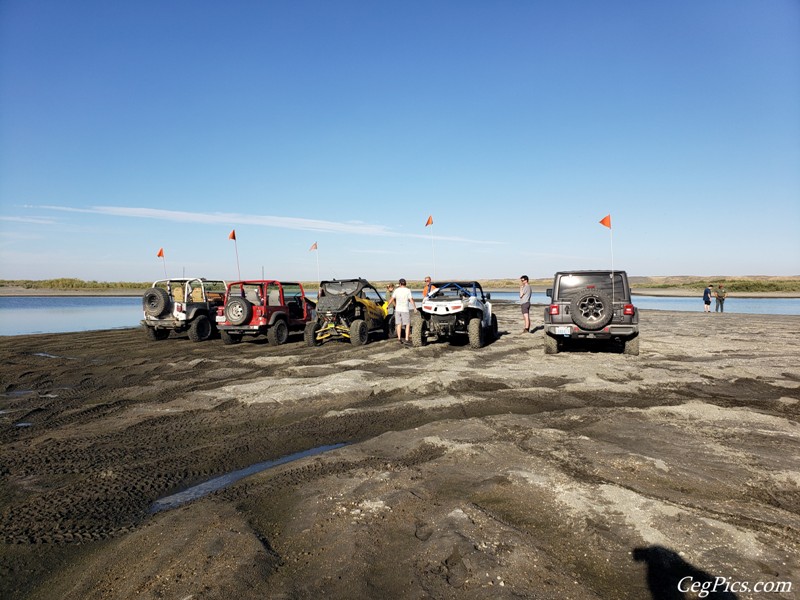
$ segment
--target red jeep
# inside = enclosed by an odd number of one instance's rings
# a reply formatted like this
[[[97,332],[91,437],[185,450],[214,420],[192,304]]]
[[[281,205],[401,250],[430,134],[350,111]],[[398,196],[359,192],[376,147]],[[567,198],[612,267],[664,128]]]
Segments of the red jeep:
[[[244,335],[253,335],[266,334],[268,341],[271,345],[279,345],[286,342],[290,331],[303,331],[306,323],[315,319],[315,303],[307,297],[301,284],[292,282],[281,282],[273,280],[248,280],[229,283],[227,287],[223,306],[218,309],[216,319],[217,327],[225,344],[239,343]]]

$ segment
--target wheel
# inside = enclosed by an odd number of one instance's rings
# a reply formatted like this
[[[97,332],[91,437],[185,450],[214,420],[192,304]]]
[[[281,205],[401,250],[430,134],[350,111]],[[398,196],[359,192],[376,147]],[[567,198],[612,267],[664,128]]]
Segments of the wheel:
[[[639,338],[638,334],[636,337],[630,338],[625,341],[624,344],[623,354],[628,355],[638,356],[640,348]]]
[[[188,333],[189,339],[194,342],[207,341],[211,336],[213,331],[211,323],[207,316],[203,315],[198,315],[192,322],[189,328]]]
[[[247,300],[243,298],[230,298],[227,303],[224,310],[226,319],[233,325],[241,325],[249,322],[252,316],[252,304]]]
[[[473,348],[481,348],[484,344],[484,330],[480,318],[474,317],[468,323],[468,331],[469,345]]]
[[[588,330],[596,330],[600,329],[609,323],[613,316],[613,304],[608,294],[587,288],[574,295],[570,305],[570,314],[574,323],[583,329]]]
[[[224,345],[230,345],[235,344],[241,342],[242,338],[242,334],[232,333],[222,330],[220,333]]]
[[[496,315],[492,313],[491,318],[491,339],[495,341],[498,337],[498,323]]]
[[[363,320],[357,319],[350,325],[350,341],[353,346],[361,346],[366,344],[368,340],[368,330],[367,323]]]
[[[395,335],[395,321],[394,314],[387,316],[386,322],[384,326],[384,332],[386,339],[392,339]]]
[[[167,329],[158,329],[154,327],[145,326],[148,339],[154,341],[158,341],[163,340],[168,338],[170,331]]]
[[[427,343],[428,324],[426,320],[420,317],[413,320],[410,336],[413,347],[424,347]]]
[[[559,343],[557,339],[549,334],[545,334],[544,347],[544,354],[557,354],[559,351]]]
[[[287,341],[289,333],[287,323],[282,319],[280,319],[270,326],[267,332],[267,338],[270,345],[279,345],[283,344]]]
[[[170,305],[170,299],[169,295],[165,289],[153,287],[147,290],[143,296],[143,308],[145,313],[150,316],[158,318],[162,316],[168,312]]]
[[[304,330],[304,338],[307,345],[311,347],[319,345],[319,343],[317,340],[317,333],[320,327],[316,320],[307,323]]]

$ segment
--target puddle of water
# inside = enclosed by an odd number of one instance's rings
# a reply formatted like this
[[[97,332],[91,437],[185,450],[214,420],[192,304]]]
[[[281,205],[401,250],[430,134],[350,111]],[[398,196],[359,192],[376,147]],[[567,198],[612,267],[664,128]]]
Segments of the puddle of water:
[[[150,515],[166,510],[173,509],[228,486],[244,478],[270,468],[291,462],[299,459],[317,455],[346,446],[346,442],[332,445],[322,446],[282,457],[274,460],[258,463],[237,471],[220,476],[189,488],[181,492],[156,500],[150,507]]]
[[[19,422],[14,424],[15,427],[22,428],[32,427],[33,424],[30,422]]]
[[[2,395],[8,397],[19,397],[35,393],[35,390],[15,390],[9,391],[3,393]]]

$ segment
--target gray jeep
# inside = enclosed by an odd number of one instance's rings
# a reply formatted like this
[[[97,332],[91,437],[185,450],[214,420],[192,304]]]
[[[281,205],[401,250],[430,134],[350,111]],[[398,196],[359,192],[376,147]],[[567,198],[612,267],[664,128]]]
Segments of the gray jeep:
[[[627,274],[623,271],[564,271],[555,274],[552,288],[546,291],[552,302],[546,307],[544,316],[545,354],[555,354],[564,349],[574,340],[596,340],[621,347],[624,354],[639,355],[639,318],[638,311],[631,301],[631,294]]]
[[[223,304],[226,290],[225,282],[221,280],[209,280],[202,278],[174,278],[155,281],[143,296],[143,307],[144,317],[141,323],[145,328],[148,338],[155,341],[166,339],[171,332],[181,333],[187,331],[190,339],[195,342],[208,340],[216,331],[216,320],[217,308]]]
[[[422,300],[421,306],[412,318],[411,340],[413,346],[418,347],[426,345],[429,338],[454,340],[466,336],[471,348],[481,348],[489,341],[496,339],[498,332],[497,316],[492,313],[491,297],[489,293],[484,293],[480,284],[476,281],[464,282],[434,283],[432,292]]]

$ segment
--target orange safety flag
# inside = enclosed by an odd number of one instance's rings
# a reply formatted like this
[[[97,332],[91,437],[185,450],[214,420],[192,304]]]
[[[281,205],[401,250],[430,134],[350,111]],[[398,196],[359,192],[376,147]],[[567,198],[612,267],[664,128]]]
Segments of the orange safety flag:
[[[164,247],[160,248],[157,254],[157,257],[162,258],[164,258],[164,252],[163,248]]]
[[[611,221],[611,215],[609,214],[599,221],[599,223],[610,229],[612,228]]]
[[[236,239],[236,233],[234,228],[229,235],[229,239],[235,241]]]
[[[318,249],[318,247],[317,242],[314,242],[310,248],[309,247],[309,251],[319,250]]]
[[[427,220],[425,225],[426,227],[431,225],[433,224],[433,220],[432,215],[430,215]]]

